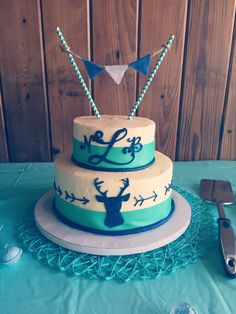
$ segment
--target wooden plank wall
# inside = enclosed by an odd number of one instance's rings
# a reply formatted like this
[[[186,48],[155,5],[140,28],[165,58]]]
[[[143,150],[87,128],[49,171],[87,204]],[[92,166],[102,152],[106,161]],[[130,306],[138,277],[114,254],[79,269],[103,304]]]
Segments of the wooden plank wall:
[[[0,14],[1,27],[0,38],[1,47],[0,52],[1,76],[3,105],[5,114],[5,132],[7,136],[8,148],[10,161],[25,161],[29,160],[34,161],[50,159],[48,116],[45,82],[44,53],[43,50],[41,28],[41,16],[38,1],[11,1],[1,1]]]
[[[3,162],[7,162],[9,161],[8,152],[6,137],[5,128],[4,116],[2,102],[2,98],[1,89],[0,91],[0,161]]]
[[[217,157],[224,103],[231,45],[235,11],[235,0],[228,0],[226,1],[191,1],[189,5],[189,20],[187,45],[186,54],[186,60],[183,79],[182,110],[180,117],[181,128],[179,133],[178,152],[178,156],[180,160],[205,159],[216,159]]]
[[[65,54],[58,47],[59,42],[55,34],[55,27],[59,25],[72,50],[100,64],[126,64],[148,53],[155,53],[172,33],[176,35],[174,43],[138,110],[138,115],[149,117],[156,122],[157,149],[176,160],[236,159],[236,95],[235,0],[67,0],[32,0],[1,0],[0,5],[0,156],[0,162],[43,161],[51,161],[57,152],[71,151],[72,125],[73,118],[80,115],[90,115],[91,113],[86,97]],[[103,73],[93,81],[89,80],[82,64],[78,63],[87,84],[102,114],[118,114],[127,115],[132,107],[138,94],[145,82],[146,78],[132,70],[127,71],[120,85],[115,85],[107,73]]]

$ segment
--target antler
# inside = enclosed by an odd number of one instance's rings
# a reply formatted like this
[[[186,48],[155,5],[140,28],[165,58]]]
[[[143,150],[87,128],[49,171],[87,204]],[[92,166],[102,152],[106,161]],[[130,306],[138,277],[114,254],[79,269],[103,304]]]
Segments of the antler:
[[[97,190],[102,196],[106,197],[107,195],[108,190],[107,190],[104,192],[101,191],[101,185],[105,182],[103,181],[99,181],[99,178],[96,178],[94,181],[94,185]]]
[[[120,192],[119,192],[118,196],[121,196],[125,190],[129,185],[129,180],[127,177],[126,179],[122,179],[123,185],[124,186],[120,188]]]

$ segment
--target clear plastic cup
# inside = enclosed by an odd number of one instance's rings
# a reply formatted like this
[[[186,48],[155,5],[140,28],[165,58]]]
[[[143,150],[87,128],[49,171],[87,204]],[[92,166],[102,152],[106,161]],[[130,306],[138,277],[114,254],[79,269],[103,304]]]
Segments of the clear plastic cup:
[[[195,310],[193,307],[193,306],[185,302],[178,302],[180,303],[173,304],[170,310],[169,314],[197,314],[196,308]]]

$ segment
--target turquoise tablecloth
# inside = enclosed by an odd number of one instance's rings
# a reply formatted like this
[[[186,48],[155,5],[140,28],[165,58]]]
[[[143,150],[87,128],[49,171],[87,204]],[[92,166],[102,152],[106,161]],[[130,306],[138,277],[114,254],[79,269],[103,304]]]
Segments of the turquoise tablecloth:
[[[26,314],[30,313],[51,314],[90,314],[97,313],[128,314],[135,313],[148,314],[157,313],[164,314],[168,312],[172,304],[181,301],[191,303],[200,313],[221,314],[229,314],[236,313],[236,279],[230,280],[224,276],[219,253],[217,247],[211,250],[206,257],[185,269],[181,269],[172,274],[163,276],[155,280],[139,281],[120,283],[109,281],[104,282],[75,277],[71,277],[64,273],[57,272],[48,266],[40,262],[32,255],[25,250],[19,263],[13,266],[0,267],[0,314]],[[0,234],[1,240],[13,244],[20,245],[17,236],[17,227],[19,220],[25,217],[29,212],[29,207],[38,197],[52,186],[54,173],[53,163],[35,163],[33,164],[0,164],[0,224],[5,225]],[[198,194],[200,178],[210,178],[225,179],[231,181],[234,191],[236,191],[236,161],[204,161],[202,162],[181,162],[175,163],[174,172],[174,183],[194,194]],[[236,205],[231,205],[227,210],[228,216],[232,219],[236,231]]]

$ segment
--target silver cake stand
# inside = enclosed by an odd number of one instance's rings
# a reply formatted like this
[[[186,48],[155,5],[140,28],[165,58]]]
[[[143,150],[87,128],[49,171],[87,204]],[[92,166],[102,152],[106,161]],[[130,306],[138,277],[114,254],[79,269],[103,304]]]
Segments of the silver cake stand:
[[[41,233],[47,238],[58,245],[74,251],[98,255],[126,255],[146,252],[163,246],[175,240],[182,235],[190,224],[191,212],[191,208],[187,201],[178,193],[173,190],[173,198],[175,205],[175,211],[168,221],[155,229],[139,233],[129,235],[117,236],[113,236],[101,235],[90,233],[76,229],[62,222],[55,214],[53,206],[54,191],[52,189],[41,197],[36,204],[35,209],[35,218],[36,224]]]

